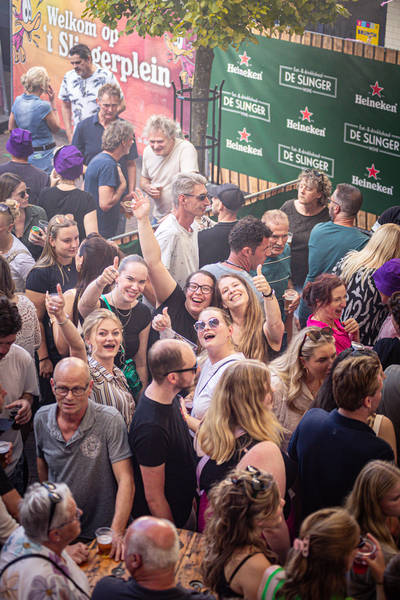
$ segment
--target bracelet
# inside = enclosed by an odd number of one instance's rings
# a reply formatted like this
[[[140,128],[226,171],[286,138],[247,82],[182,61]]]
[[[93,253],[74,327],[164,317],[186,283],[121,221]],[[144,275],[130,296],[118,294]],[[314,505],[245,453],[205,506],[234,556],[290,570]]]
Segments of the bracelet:
[[[96,278],[95,282],[98,287],[103,290],[105,286],[103,286],[98,283],[98,278],[100,277]]]
[[[52,108],[53,111],[57,111],[57,106],[56,108]]]
[[[69,319],[69,315],[67,313],[66,318],[62,323],[61,321],[61,323],[57,321],[56,321],[59,326],[61,326],[65,324]]]
[[[188,413],[186,416],[184,414],[184,420],[187,421],[190,416]]]
[[[272,298],[275,294],[275,290],[271,288],[271,290],[269,294],[266,294],[262,293],[262,295],[263,297],[269,299],[267,298]]]
[[[46,358],[39,359],[38,363],[39,361],[39,363],[45,360],[49,359],[49,356],[44,357]]]

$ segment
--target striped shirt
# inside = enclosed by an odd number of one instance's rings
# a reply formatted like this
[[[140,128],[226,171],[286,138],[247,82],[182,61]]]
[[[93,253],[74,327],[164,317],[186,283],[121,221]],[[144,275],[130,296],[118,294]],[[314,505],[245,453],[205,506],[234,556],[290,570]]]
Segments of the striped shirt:
[[[101,364],[92,357],[88,357],[88,362],[91,375],[93,382],[93,387],[91,392],[90,399],[100,404],[111,406],[116,408],[122,415],[128,427],[130,426],[133,416],[135,408],[135,403],[126,379],[122,371],[114,365],[113,370],[113,374],[109,373]]]

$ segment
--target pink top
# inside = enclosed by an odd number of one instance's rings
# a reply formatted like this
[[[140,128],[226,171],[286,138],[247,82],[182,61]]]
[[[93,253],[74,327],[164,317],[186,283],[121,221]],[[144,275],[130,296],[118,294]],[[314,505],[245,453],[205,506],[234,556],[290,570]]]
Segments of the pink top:
[[[377,341],[378,341],[383,338],[394,338],[399,337],[393,325],[392,319],[390,313],[383,324],[378,336]]]
[[[337,318],[334,321],[335,328],[332,329],[334,339],[337,353],[338,354],[344,350],[351,347],[351,339],[348,333],[347,334],[341,323]],[[307,321],[307,326],[314,326],[322,328],[329,327],[326,323],[314,320],[313,317],[315,315],[311,315]]]

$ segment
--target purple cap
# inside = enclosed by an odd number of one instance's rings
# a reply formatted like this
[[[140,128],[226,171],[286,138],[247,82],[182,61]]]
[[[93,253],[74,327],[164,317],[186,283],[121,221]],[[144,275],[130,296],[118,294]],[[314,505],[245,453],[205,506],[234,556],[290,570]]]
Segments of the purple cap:
[[[400,291],[400,258],[394,258],[383,264],[383,266],[376,270],[373,276],[377,288],[380,292],[389,297],[395,292]]]
[[[66,145],[56,150],[54,154],[54,168],[59,175],[65,179],[72,180],[79,178],[83,171],[83,161],[84,159],[82,154],[74,145]]]
[[[235,211],[245,204],[245,198],[243,193],[236,184],[229,183],[225,183],[219,186],[211,184],[206,185],[208,193],[213,197],[217,197],[228,210]]]
[[[32,155],[34,151],[32,143],[32,135],[30,131],[23,129],[17,128],[12,131],[8,140],[6,143],[6,148],[11,155],[20,158],[28,157]]]

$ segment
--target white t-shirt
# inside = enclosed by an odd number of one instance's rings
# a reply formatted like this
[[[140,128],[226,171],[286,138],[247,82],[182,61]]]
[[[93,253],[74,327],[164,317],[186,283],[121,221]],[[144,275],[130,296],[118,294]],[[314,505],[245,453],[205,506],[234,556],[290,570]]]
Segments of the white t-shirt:
[[[35,263],[35,262],[31,254],[24,244],[13,235],[13,243],[9,251],[2,256],[7,260],[9,265],[13,279],[16,285],[16,292],[25,292],[26,284],[26,279],[28,275]],[[16,253],[9,263],[7,259],[12,255]]]
[[[14,343],[4,358],[0,360],[0,380],[2,387],[7,393],[5,400],[3,409],[0,413],[0,419],[9,419],[9,413],[5,408],[11,403],[20,399],[23,393],[29,393],[33,395],[39,395],[34,361],[27,351],[15,344]],[[10,475],[14,469],[22,453],[23,447],[21,434],[20,430],[15,430],[11,428],[1,435],[1,441],[9,441],[13,443],[13,449],[12,462],[6,469],[6,474]]]
[[[156,231],[155,236],[160,246],[162,255],[162,261],[175,281],[183,288],[184,288],[188,275],[199,269],[198,232],[199,228],[195,220],[191,226],[192,231],[190,232],[180,225],[175,216],[170,214],[160,225]]]
[[[162,188],[159,198],[154,198],[154,217],[160,219],[169,213],[172,207],[171,186],[172,179],[177,173],[184,172],[198,172],[197,152],[195,148],[188,140],[180,139],[175,139],[174,147],[167,156],[157,156],[153,151],[150,146],[146,146],[143,153],[142,168],[142,176],[151,181],[151,185]]]
[[[80,122],[98,112],[99,107],[97,103],[98,89],[106,83],[116,84],[121,89],[116,77],[108,69],[97,67],[95,71],[92,75],[85,79],[80,76],[73,70],[67,72],[63,79],[58,96],[60,100],[70,102],[72,110],[72,118],[75,126]],[[121,91],[121,98],[123,98],[122,89]]]
[[[195,390],[193,400],[192,416],[198,419],[202,419],[210,405],[212,395],[219,380],[226,368],[233,362],[244,359],[246,357],[241,353],[235,353],[213,364],[212,365],[210,359],[206,360],[202,368]]]

